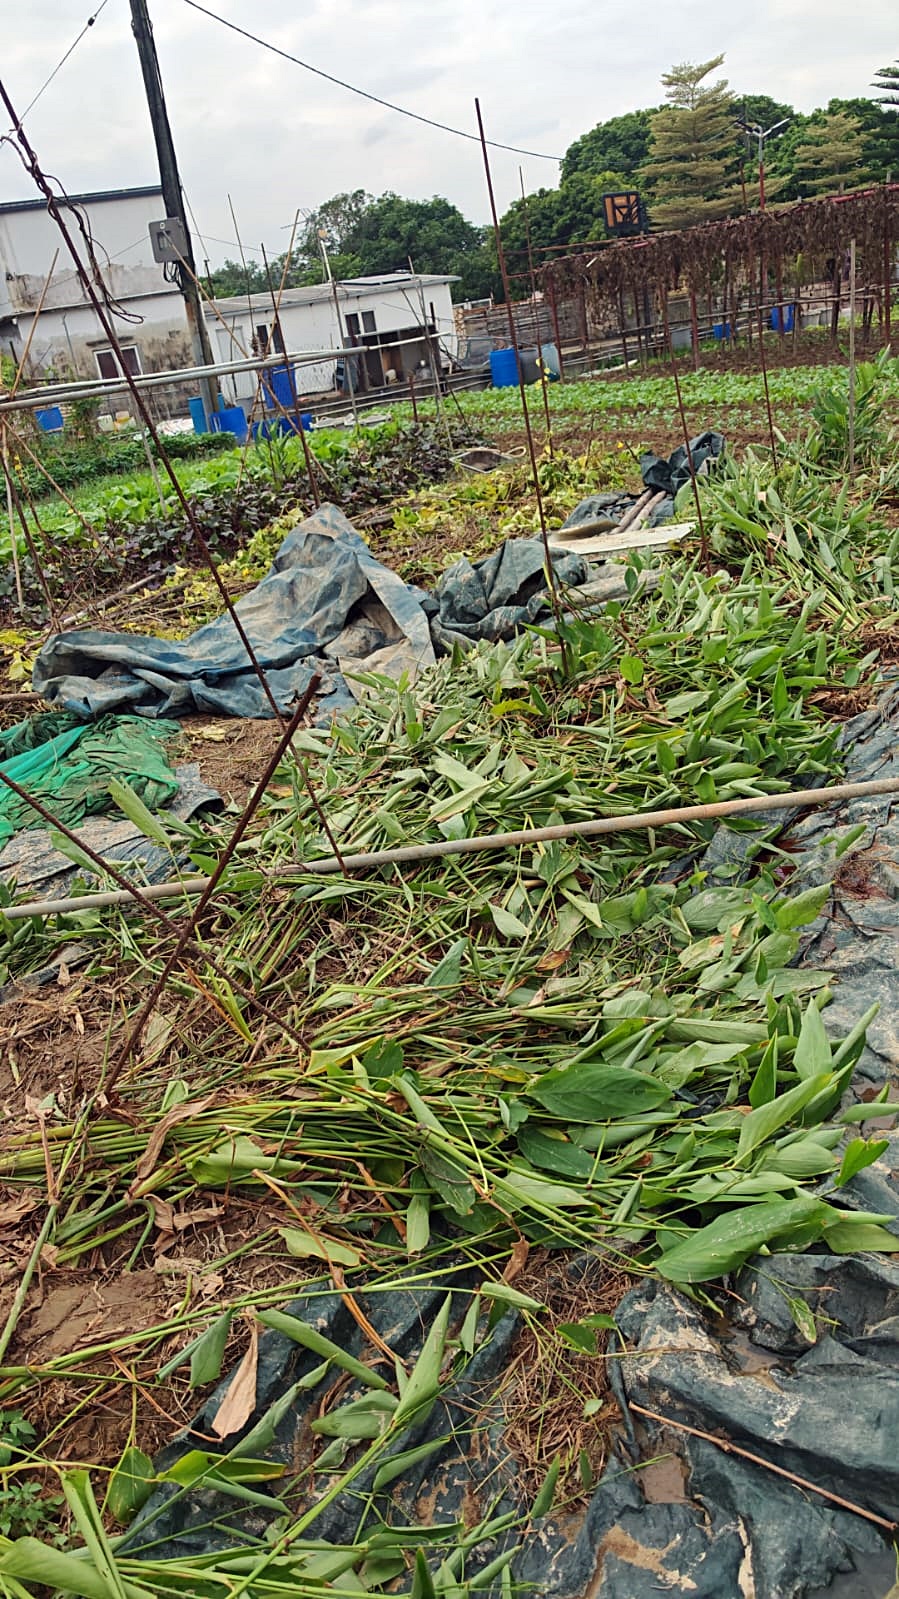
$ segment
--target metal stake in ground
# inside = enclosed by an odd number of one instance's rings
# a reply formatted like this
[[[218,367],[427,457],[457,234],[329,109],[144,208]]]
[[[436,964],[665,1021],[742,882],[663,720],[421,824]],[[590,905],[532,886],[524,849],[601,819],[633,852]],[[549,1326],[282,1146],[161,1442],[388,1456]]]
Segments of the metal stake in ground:
[[[764,332],[762,308],[764,269],[763,259],[760,257],[758,293],[756,303],[760,369],[762,374],[766,405],[769,435],[773,463],[776,470],[778,461],[764,345]],[[749,261],[750,307],[751,303],[753,277],[752,270],[752,257],[750,252]]]
[[[548,395],[548,384],[540,335],[540,322],[536,283],[527,197],[524,184],[523,169],[519,165],[519,175],[525,227],[527,254],[532,305],[534,309],[543,402],[547,433],[547,443],[550,456],[554,457],[554,447]]]
[[[703,561],[708,564],[709,556],[696,473],[693,458],[689,433],[680,385],[669,320],[667,298],[667,288],[663,285],[660,289],[660,298],[666,343],[670,358],[688,465],[700,532]]]
[[[850,481],[855,480],[856,376],[855,323],[856,297],[856,240],[852,237],[850,244],[849,322],[849,386],[848,409],[848,452]]]
[[[562,630],[563,614],[550,550],[536,454],[522,369],[511,295],[510,283],[494,194],[488,151],[479,102],[475,98],[475,107],[481,144],[496,247],[508,319],[510,343],[515,353],[520,396],[536,501],[544,549],[547,583],[562,652],[563,665],[567,668],[567,653]]]
[[[264,796],[268,786],[307,710],[316,682],[314,677],[282,734],[274,751],[229,840],[203,893],[184,927],[129,1032],[115,1060],[107,1081],[114,1083],[136,1045],[172,970],[195,933],[199,919],[208,905],[241,839],[244,835]]]

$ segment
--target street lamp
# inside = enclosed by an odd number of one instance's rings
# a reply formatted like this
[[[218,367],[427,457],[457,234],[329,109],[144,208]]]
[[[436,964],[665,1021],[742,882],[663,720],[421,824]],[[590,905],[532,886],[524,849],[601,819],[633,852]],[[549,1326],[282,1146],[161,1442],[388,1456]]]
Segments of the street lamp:
[[[743,120],[738,119],[738,124],[747,134],[758,140],[758,157],[760,209],[764,210],[766,206],[764,175],[764,145],[769,138],[787,125],[792,119],[788,117],[780,120],[767,129],[763,129],[759,124],[749,125]]]

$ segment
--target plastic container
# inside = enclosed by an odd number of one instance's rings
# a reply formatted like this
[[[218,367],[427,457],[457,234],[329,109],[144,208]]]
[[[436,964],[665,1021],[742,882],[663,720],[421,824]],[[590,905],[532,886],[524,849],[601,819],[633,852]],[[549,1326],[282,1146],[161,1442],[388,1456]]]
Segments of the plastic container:
[[[773,330],[778,331],[789,332],[793,331],[795,307],[792,303],[784,306],[776,306],[771,309],[770,318],[770,325]]]
[[[238,442],[244,442],[248,434],[248,428],[246,414],[240,406],[222,408],[210,418],[212,432],[222,433],[229,432],[235,435]]]
[[[491,379],[494,388],[502,388],[518,385],[518,366],[515,351],[513,347],[491,351],[490,358]]]
[[[36,419],[41,430],[48,433],[61,432],[64,428],[64,419],[61,407],[55,406],[36,411]]]
[[[714,339],[719,342],[723,341],[730,340],[732,335],[730,322],[722,322],[713,325],[712,331]]]
[[[539,357],[537,346],[520,349],[521,370],[524,383],[528,385],[538,382],[540,376]]]
[[[296,381],[296,371],[285,364],[283,367],[276,367],[269,369],[263,380],[265,405],[270,409],[277,408],[287,411],[293,411],[299,390]]]
[[[195,435],[203,435],[210,431],[208,424],[203,400],[199,395],[188,400],[189,411]]]
[[[559,353],[555,343],[551,342],[541,344],[541,358],[548,381],[559,381],[561,377],[561,369]]]

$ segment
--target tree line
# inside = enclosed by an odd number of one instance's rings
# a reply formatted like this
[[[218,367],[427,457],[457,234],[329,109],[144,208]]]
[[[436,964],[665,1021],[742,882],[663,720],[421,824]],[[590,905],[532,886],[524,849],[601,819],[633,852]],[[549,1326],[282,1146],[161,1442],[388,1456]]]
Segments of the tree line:
[[[514,201],[501,219],[501,233],[517,296],[525,297],[528,237],[538,260],[546,249],[596,241],[605,235],[602,195],[611,190],[638,190],[647,207],[651,227],[678,228],[739,213],[759,204],[757,134],[781,124],[764,145],[766,199],[774,204],[899,178],[899,62],[876,71],[872,96],[835,100],[807,115],[766,95],[737,95],[717,73],[725,58],[720,55],[702,63],[680,63],[663,75],[664,104],[607,119],[574,141],[564,156],[559,184]],[[376,197],[361,189],[336,195],[305,217],[291,250],[270,263],[272,282],[290,287],[322,283],[328,274],[344,279],[408,270],[455,275],[454,298],[463,300],[503,296],[492,230],[475,225],[444,197],[413,201],[390,191]],[[219,297],[268,291],[270,278],[264,266],[228,260],[210,276],[210,288]]]

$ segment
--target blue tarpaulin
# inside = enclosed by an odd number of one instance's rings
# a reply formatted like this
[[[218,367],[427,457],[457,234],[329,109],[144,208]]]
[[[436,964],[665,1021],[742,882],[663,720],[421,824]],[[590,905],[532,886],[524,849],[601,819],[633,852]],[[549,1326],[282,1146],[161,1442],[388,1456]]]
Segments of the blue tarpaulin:
[[[506,637],[537,617],[547,604],[543,546],[539,539],[511,540],[481,563],[459,562],[442,578],[434,597],[410,586],[376,559],[337,507],[327,504],[293,529],[285,539],[267,576],[234,606],[280,710],[288,712],[303,695],[314,672],[322,676],[318,715],[325,717],[352,699],[347,679],[362,671],[411,678],[454,644]],[[142,635],[87,630],[62,633],[49,640],[36,659],[32,685],[45,700],[85,720],[114,711],[157,717],[201,713],[250,718],[271,716],[271,707],[230,614],[225,614],[180,643]],[[587,573],[581,557],[560,554],[553,562],[562,582],[572,585],[584,583]]]

